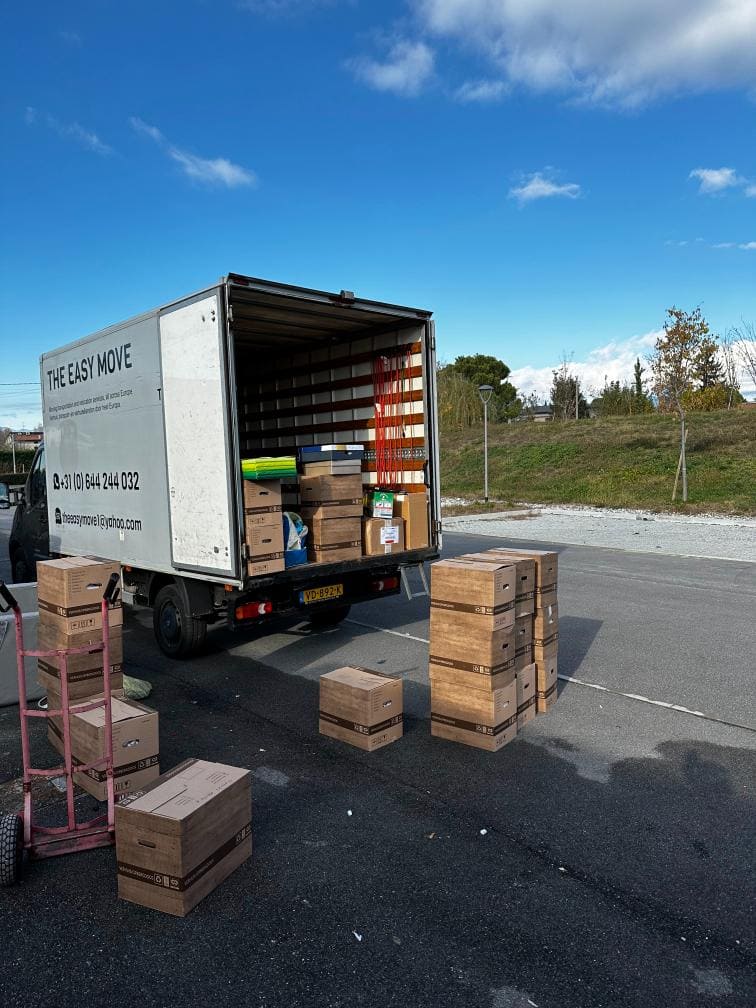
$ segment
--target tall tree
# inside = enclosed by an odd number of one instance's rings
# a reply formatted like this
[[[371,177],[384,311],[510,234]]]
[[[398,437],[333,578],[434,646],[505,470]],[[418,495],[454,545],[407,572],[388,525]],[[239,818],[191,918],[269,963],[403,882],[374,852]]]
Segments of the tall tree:
[[[719,349],[717,344],[716,337],[707,337],[702,340],[694,362],[693,371],[693,380],[699,383],[700,389],[707,389],[723,383],[724,376],[722,364],[718,356]]]
[[[463,378],[476,389],[481,385],[491,385],[494,390],[489,407],[489,416],[494,422],[516,417],[521,411],[521,404],[515,387],[507,379],[511,370],[502,360],[490,355],[476,354],[458,356],[452,364],[446,366],[444,370]]]
[[[738,375],[734,332],[730,330],[722,337],[720,348],[724,371],[724,380],[728,395],[727,409],[732,408],[733,402],[744,398],[739,394],[740,386]]]
[[[663,334],[657,339],[654,352],[649,359],[654,380],[654,388],[661,412],[677,412],[680,420],[681,442],[679,467],[682,475],[682,500],[687,503],[688,493],[687,470],[685,448],[686,433],[685,428],[686,416],[683,395],[693,387],[694,370],[703,345],[710,335],[709,327],[698,306],[692,313],[674,307],[668,309]]]
[[[560,368],[552,372],[553,376],[551,394],[551,401],[554,419],[559,420],[575,419],[577,414],[577,418],[586,418],[589,414],[588,404],[579,388],[577,376],[572,374],[569,369],[569,364],[567,360],[563,360]]]
[[[645,396],[645,391],[643,385],[643,375],[645,370],[641,365],[639,357],[636,360],[634,367],[634,389],[636,397],[640,399],[640,398]]]
[[[733,333],[737,357],[743,369],[746,373],[751,383],[756,387],[756,324],[742,320],[740,326],[733,329]]]

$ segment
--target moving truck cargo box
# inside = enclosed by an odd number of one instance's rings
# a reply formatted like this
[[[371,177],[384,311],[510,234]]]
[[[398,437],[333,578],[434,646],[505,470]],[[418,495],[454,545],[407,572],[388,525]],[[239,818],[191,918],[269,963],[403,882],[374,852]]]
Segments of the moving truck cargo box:
[[[515,738],[517,733],[517,698],[516,685],[513,681],[508,686],[490,693],[444,684],[433,685],[431,695],[431,735],[496,752]]]
[[[116,853],[118,866],[118,894],[120,898],[177,916],[184,916],[252,854],[250,774],[248,770],[191,758],[162,776],[152,784],[117,804],[115,812]]]
[[[120,567],[118,563],[104,562],[78,556],[72,556],[37,563],[38,599],[40,623],[63,634],[69,635],[102,630],[101,601],[110,578],[114,573],[120,577]],[[109,627],[122,626],[123,618],[120,595],[115,604],[109,608]]]
[[[397,516],[390,518],[365,518],[362,522],[362,534],[364,551],[365,555],[389,555],[403,552],[405,550],[404,527],[404,520]]]
[[[401,678],[391,678],[367,669],[356,667],[343,667],[320,677],[319,730],[321,734],[346,742],[366,751],[374,751],[402,737],[403,727],[403,684]]]
[[[69,699],[73,700],[93,696],[103,691],[103,652],[99,650],[95,652],[68,656],[67,661],[69,693]],[[44,626],[39,626],[37,648],[41,651],[52,651],[66,647],[77,648],[92,643],[89,634],[75,635],[65,638],[65,643],[60,640],[58,634]],[[123,648],[121,632],[115,627],[110,634],[109,645],[111,691],[121,688],[123,679]],[[45,689],[60,692],[60,680],[63,658],[59,655],[38,659],[38,681]],[[100,631],[95,636],[99,639]]]
[[[447,612],[450,621],[474,634],[484,632],[503,630],[514,626],[515,567],[510,564],[494,564],[482,562],[447,560],[433,565],[431,569],[431,612]]]
[[[516,679],[517,699],[518,731],[521,731],[526,724],[536,717],[536,664],[532,663],[519,672]]]
[[[152,782],[159,774],[159,721],[157,712],[137,702],[113,696],[111,700],[114,777],[114,789],[116,796],[133,792]],[[71,744],[72,754],[75,764],[89,764],[102,758],[105,748],[105,711],[103,706],[70,716]],[[106,773],[103,768],[74,773],[75,782],[100,801],[107,800]],[[48,740],[59,753],[63,753],[61,718],[48,718]],[[50,691],[48,695],[49,709],[59,709],[61,705],[60,695]]]
[[[427,490],[417,492],[396,494],[394,502],[394,513],[403,519],[405,532],[405,548],[409,551],[428,547],[430,541],[429,528],[429,508]]]
[[[430,612],[430,662],[437,663],[437,658],[450,659],[456,664],[460,662],[489,668],[506,667],[515,655],[515,638],[513,626],[500,630],[475,633],[466,622],[459,619],[459,614],[431,607]]]

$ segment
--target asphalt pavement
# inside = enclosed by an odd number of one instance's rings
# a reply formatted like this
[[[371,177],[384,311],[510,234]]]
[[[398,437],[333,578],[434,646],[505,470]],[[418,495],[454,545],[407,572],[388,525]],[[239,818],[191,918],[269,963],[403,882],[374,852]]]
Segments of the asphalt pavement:
[[[117,900],[113,851],[103,850],[32,865],[19,888],[0,894],[0,932],[6,961],[0,977],[0,1005],[108,1005],[117,993],[152,1005],[388,1005],[567,1008],[586,1006],[751,1006],[754,1002],[754,782],[756,778],[756,707],[752,657],[756,567],[746,564],[568,546],[560,551],[560,699],[498,755],[430,738],[427,668],[428,600],[395,598],[355,607],[343,626],[319,635],[296,623],[265,636],[240,638],[223,629],[211,633],[206,654],[188,664],[167,662],[152,641],[149,611],[138,609],[129,616],[124,639],[128,671],[155,684],[149,703],[160,712],[162,768],[194,755],[252,769],[254,856],[182,921]],[[318,675],[348,662],[402,674],[405,680],[405,738],[371,755],[317,735]],[[17,802],[18,750],[17,710],[0,710],[0,808]],[[447,534],[444,553],[452,555],[494,545],[496,538]],[[55,817],[60,801],[48,795],[48,813]],[[38,736],[34,748],[41,759],[47,744]]]

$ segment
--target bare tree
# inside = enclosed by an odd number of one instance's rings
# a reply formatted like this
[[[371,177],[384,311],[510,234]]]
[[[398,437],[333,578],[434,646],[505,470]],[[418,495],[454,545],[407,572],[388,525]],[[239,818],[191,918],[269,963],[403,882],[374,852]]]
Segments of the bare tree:
[[[752,322],[741,321],[741,325],[731,330],[734,338],[736,354],[743,368],[746,372],[752,384],[756,387],[756,325]]]
[[[733,399],[740,386],[739,384],[734,331],[730,330],[720,339],[720,352],[724,373],[724,378],[728,395],[728,410],[732,408]]]

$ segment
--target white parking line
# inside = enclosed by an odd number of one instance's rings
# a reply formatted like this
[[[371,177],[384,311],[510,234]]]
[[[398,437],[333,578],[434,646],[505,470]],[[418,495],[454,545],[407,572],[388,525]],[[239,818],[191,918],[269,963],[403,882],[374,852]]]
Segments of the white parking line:
[[[756,726],[743,724],[729,721],[699,711],[693,710],[681,705],[653,699],[640,695],[625,692],[598,684],[587,682],[571,676],[559,674],[558,679],[570,683],[657,707],[688,715],[722,725],[752,732],[756,732]],[[348,618],[344,621],[354,625],[425,644],[430,644],[429,640],[406,633]]]

